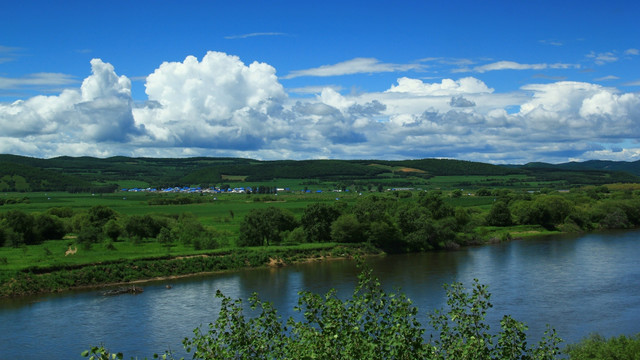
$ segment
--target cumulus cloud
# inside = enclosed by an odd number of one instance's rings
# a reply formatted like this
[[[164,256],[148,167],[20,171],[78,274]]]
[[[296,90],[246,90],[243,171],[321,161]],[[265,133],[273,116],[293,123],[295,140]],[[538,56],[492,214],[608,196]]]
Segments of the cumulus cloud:
[[[343,158],[374,158],[397,159],[432,157],[446,157],[493,162],[520,163],[531,161],[563,161],[588,158],[635,159],[638,147],[628,146],[628,140],[640,138],[640,94],[623,92],[614,88],[583,82],[559,81],[543,84],[528,84],[513,92],[499,93],[481,80],[471,77],[433,81],[401,77],[385,91],[347,94],[334,87],[315,88],[312,96],[294,99],[288,97],[272,66],[258,62],[245,64],[238,57],[218,52],[209,52],[200,59],[190,55],[180,62],[164,62],[146,78],[146,101],[134,103],[131,98],[131,80],[125,76],[118,75],[112,65],[97,59],[91,61],[91,73],[78,88],[67,89],[54,96],[37,96],[12,103],[0,103],[0,152],[40,156],[68,155],[193,156],[236,156],[269,159]]]
[[[455,96],[453,97],[452,97],[449,103],[452,107],[472,107],[476,105],[473,101],[467,99],[462,96]]]
[[[199,61],[195,56],[187,56],[183,62],[165,62],[148,77],[146,83],[146,93],[154,106],[133,109],[137,120],[148,130],[153,141],[161,141],[172,146],[192,146],[208,148],[231,148],[236,144],[246,147],[259,146],[264,136],[277,136],[288,127],[287,121],[276,117],[282,102],[286,95],[275,74],[275,69],[268,64],[255,62],[247,66],[237,57],[218,52],[209,52]]]
[[[331,65],[325,65],[315,68],[293,71],[282,79],[290,79],[298,77],[307,76],[323,77],[356,74],[363,73],[397,72],[401,71],[418,70],[424,68],[424,65],[418,64],[403,64],[383,63],[374,58],[357,58]]]
[[[445,96],[464,94],[493,93],[494,89],[488,87],[484,82],[472,77],[466,77],[458,80],[444,79],[439,83],[424,83],[422,80],[403,77],[397,80],[398,84],[391,87],[387,92],[394,93],[408,93],[420,95]]]
[[[32,136],[56,134],[60,142],[77,141],[76,137],[100,142],[107,141],[125,141],[130,135],[142,133],[143,129],[135,125],[131,109],[130,82],[125,76],[117,77],[112,66],[97,59],[91,60],[92,74],[84,80],[80,89],[69,89],[62,91],[60,95],[54,96],[36,96],[25,101],[17,101],[11,104],[0,104],[0,126],[4,129],[3,134],[11,136]]]

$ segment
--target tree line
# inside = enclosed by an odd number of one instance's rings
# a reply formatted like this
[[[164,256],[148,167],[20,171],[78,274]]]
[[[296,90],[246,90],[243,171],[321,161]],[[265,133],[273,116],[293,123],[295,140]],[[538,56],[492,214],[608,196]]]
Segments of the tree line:
[[[157,241],[169,248],[177,242],[186,245],[192,246],[196,249],[212,249],[220,247],[220,241],[226,241],[229,234],[204,227],[200,221],[192,214],[186,213],[171,215],[146,214],[142,215],[123,215],[106,206],[96,205],[85,211],[75,211],[68,207],[58,207],[52,208],[43,213],[30,214],[20,210],[10,210],[0,215],[0,246],[11,246],[16,247],[39,244],[47,240],[54,240],[61,239],[68,234],[76,234],[75,242],[87,250],[95,244],[106,243],[108,248],[112,247],[113,242],[122,241],[126,239],[135,243],[150,240]]]
[[[606,186],[598,186],[562,194],[551,190],[536,194],[506,190],[481,190],[476,194],[495,198],[488,212],[476,207],[455,207],[449,204],[445,195],[438,191],[420,192],[414,197],[411,192],[397,192],[393,195],[372,195],[359,199],[353,206],[342,203],[313,203],[305,208],[299,218],[289,211],[276,207],[253,209],[244,218],[240,226],[238,246],[265,246],[279,244],[313,242],[369,243],[388,252],[411,252],[453,248],[482,242],[484,234],[491,229],[521,225],[537,225],[549,230],[572,232],[592,231],[598,229],[624,229],[640,227],[640,199],[630,191],[611,193]],[[453,191],[449,196],[460,197],[460,192]]]
[[[550,190],[535,194],[502,189],[496,190],[481,189],[475,194],[493,200],[489,208],[453,206],[450,199],[462,197],[460,190],[445,194],[439,191],[419,192],[402,191],[364,196],[350,204],[340,201],[311,203],[298,214],[276,206],[253,208],[240,220],[238,232],[234,234],[204,226],[195,215],[187,213],[170,215],[151,214],[123,215],[108,207],[100,205],[94,206],[85,211],[75,211],[70,208],[52,208],[43,213],[28,213],[18,210],[11,210],[0,214],[0,245],[15,246],[38,244],[51,239],[60,239],[70,233],[75,234],[78,245],[89,247],[96,243],[127,240],[135,242],[150,240],[161,242],[169,248],[176,242],[199,249],[213,249],[223,245],[252,246],[311,243],[368,243],[389,253],[412,252],[454,248],[485,242],[487,234],[504,228],[506,234],[511,226],[534,225],[550,230],[577,232],[605,229],[624,229],[640,227],[640,197],[632,190],[610,191],[605,185],[574,190],[568,193],[560,193]],[[164,199],[158,196],[158,200],[149,204],[164,204]],[[176,197],[175,201],[182,203],[184,197]]]

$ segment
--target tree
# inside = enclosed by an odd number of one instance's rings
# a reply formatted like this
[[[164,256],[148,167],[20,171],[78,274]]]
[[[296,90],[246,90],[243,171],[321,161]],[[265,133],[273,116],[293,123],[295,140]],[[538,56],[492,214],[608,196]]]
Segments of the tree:
[[[508,206],[506,202],[501,200],[494,202],[486,218],[487,225],[494,226],[510,226],[512,223],[511,213]]]
[[[103,228],[104,234],[110,239],[114,242],[118,240],[118,238],[122,235],[124,231],[122,227],[117,220],[113,219],[109,219],[105,224]]]
[[[166,222],[163,222],[156,218],[150,215],[147,214],[143,215],[133,215],[128,218],[125,222],[125,230],[129,237],[139,240],[146,238],[155,238],[158,234],[162,227],[166,226]]]
[[[527,326],[506,314],[500,322],[501,330],[496,334],[491,331],[489,324],[485,322],[486,313],[492,306],[487,286],[479,284],[476,278],[471,291],[466,291],[461,283],[455,283],[445,286],[447,297],[448,310],[438,310],[429,315],[430,323],[439,335],[431,338],[433,353],[432,359],[442,360],[447,359],[526,359],[553,360],[561,353],[559,345],[562,341],[553,329],[548,329],[538,344],[531,347],[527,344],[526,337]]]
[[[19,210],[11,210],[3,214],[1,218],[7,228],[11,229],[12,232],[16,234],[11,236],[13,246],[19,246],[23,244],[28,245],[37,244],[41,242],[41,239],[35,230],[35,217]]]
[[[104,235],[101,229],[92,225],[84,226],[80,231],[77,236],[76,240],[78,244],[82,246],[83,249],[90,249],[92,245],[101,241]]]
[[[106,206],[102,205],[96,205],[91,207],[88,211],[89,220],[94,226],[102,228],[109,220],[116,218],[117,214],[114,210]]]
[[[61,239],[67,232],[67,230],[64,222],[55,215],[40,214],[35,217],[34,225],[35,231],[39,239],[44,240],[48,240]]]
[[[275,244],[280,243],[283,239],[283,232],[292,230],[297,227],[297,223],[291,212],[271,206],[265,209],[253,209],[244,217],[240,227],[240,235],[238,241],[238,246],[258,246]]]
[[[437,220],[450,216],[454,216],[454,209],[449,204],[445,204],[440,191],[432,191],[428,192],[424,192],[420,193],[418,200],[418,204],[429,210],[432,217]]]
[[[328,204],[322,203],[314,203],[309,205],[304,209],[301,220],[301,223],[305,231],[308,242],[329,242],[331,239],[331,225],[340,215],[340,211]]]
[[[331,239],[336,242],[347,243],[354,243],[366,241],[365,230],[365,226],[358,221],[357,217],[353,214],[343,214],[333,222],[331,226]]]
[[[167,251],[168,254],[174,240],[174,236],[169,228],[165,227],[163,227],[160,231],[157,237],[157,241],[161,244],[166,247]]]

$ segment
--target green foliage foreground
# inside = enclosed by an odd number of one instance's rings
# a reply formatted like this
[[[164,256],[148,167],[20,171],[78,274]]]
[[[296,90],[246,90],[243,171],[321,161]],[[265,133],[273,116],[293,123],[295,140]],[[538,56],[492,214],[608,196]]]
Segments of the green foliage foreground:
[[[296,309],[302,314],[302,320],[297,321],[290,317],[285,323],[270,303],[261,301],[255,293],[248,300],[250,307],[258,316],[247,316],[241,299],[234,300],[218,292],[216,296],[223,300],[217,320],[206,329],[196,328],[192,339],[186,338],[183,343],[187,352],[192,353],[193,359],[459,359],[556,359],[560,353],[561,340],[553,329],[548,329],[541,341],[530,347],[526,340],[526,326],[507,315],[501,320],[499,332],[492,331],[485,321],[486,311],[492,307],[487,287],[475,281],[470,291],[464,289],[462,284],[456,283],[445,287],[448,299],[446,308],[429,315],[429,322],[434,331],[429,340],[425,340],[426,334],[418,319],[418,310],[403,293],[385,292],[369,268],[361,273],[352,297],[342,301],[333,289],[323,296],[301,291]],[[93,359],[123,359],[123,353],[111,354],[103,347],[95,347],[82,354]],[[161,358],[174,358],[168,352]]]

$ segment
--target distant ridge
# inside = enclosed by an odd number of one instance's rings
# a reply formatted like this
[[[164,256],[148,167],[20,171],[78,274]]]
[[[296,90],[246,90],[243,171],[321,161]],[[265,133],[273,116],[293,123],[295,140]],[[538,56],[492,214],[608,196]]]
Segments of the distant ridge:
[[[640,177],[640,160],[633,162],[602,160],[589,160],[582,162],[570,162],[557,164],[553,164],[538,162],[533,162],[522,166],[522,168],[543,168],[541,167],[551,168],[573,170],[591,170],[614,171],[621,171],[630,173]]]

